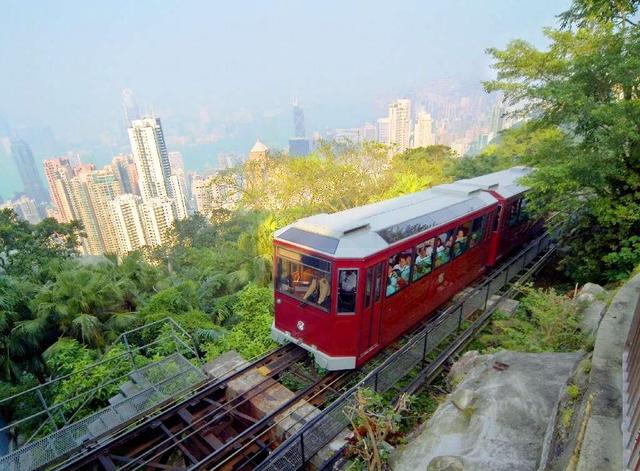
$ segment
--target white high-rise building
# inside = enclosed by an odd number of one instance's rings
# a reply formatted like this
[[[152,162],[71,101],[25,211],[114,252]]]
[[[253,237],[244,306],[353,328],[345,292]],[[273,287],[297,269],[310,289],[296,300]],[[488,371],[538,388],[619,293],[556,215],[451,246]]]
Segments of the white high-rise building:
[[[170,176],[168,181],[169,187],[169,194],[174,203],[176,218],[180,220],[187,218],[188,214],[184,189],[183,180],[181,175],[176,174]]]
[[[399,152],[403,152],[410,147],[411,123],[411,102],[407,99],[399,99],[389,105],[389,144],[396,147]]]
[[[377,132],[376,126],[371,123],[367,122],[362,127],[360,130],[360,138],[361,142],[372,141],[370,142],[376,141],[376,130]]]
[[[435,144],[435,137],[433,133],[431,115],[425,111],[421,111],[417,114],[414,132],[414,139],[413,146],[414,148],[431,146]]]
[[[389,118],[381,118],[377,120],[377,142],[388,145],[389,143]]]
[[[134,159],[138,173],[139,184],[141,195],[144,201],[154,198],[168,198],[167,182],[171,174],[171,167],[161,125],[160,118],[145,118],[133,121],[128,131]]]
[[[5,209],[12,209],[18,217],[27,221],[32,224],[36,224],[41,221],[41,218],[34,200],[25,194],[10,201],[0,204],[0,210]]]
[[[174,202],[168,198],[152,198],[142,204],[144,226],[147,245],[154,246],[165,244],[168,240],[169,230],[176,218],[174,207]]]
[[[157,204],[158,199],[163,201],[168,200],[174,205],[171,213],[175,219],[182,219],[188,216],[183,183],[180,175],[173,173],[171,163],[164,138],[160,118],[146,118],[133,121],[128,131],[138,175],[138,182],[142,198],[145,205],[154,200],[153,206]],[[174,155],[174,165],[179,166],[177,155]]]
[[[214,177],[206,177],[195,175],[192,184],[192,192],[195,202],[195,209],[202,215],[208,216],[211,210],[212,206],[211,184]]]
[[[142,198],[139,196],[131,194],[123,194],[115,198],[111,203],[112,215],[118,242],[118,253],[123,255],[147,245],[143,215],[144,214]]]

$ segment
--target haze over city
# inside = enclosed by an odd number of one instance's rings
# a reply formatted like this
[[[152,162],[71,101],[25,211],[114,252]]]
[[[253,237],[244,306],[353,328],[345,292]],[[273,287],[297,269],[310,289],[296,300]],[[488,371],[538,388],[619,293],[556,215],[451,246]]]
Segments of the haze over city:
[[[31,134],[47,134],[48,146],[30,143],[37,161],[66,152],[79,152],[83,162],[106,163],[117,153],[130,151],[123,118],[122,89],[132,89],[141,111],[161,117],[170,150],[182,151],[187,170],[216,167],[218,153],[246,154],[256,138],[283,150],[292,132],[291,103],[295,96],[304,108],[308,135],[334,128],[356,127],[386,114],[387,104],[398,97],[426,94],[435,80],[462,95],[481,94],[480,81],[491,76],[486,47],[503,46],[514,37],[524,38],[539,46],[544,43],[541,27],[554,24],[558,3],[549,0],[529,3],[496,0],[488,2],[397,2],[391,7],[384,2],[280,2],[261,4],[150,2],[91,4],[80,2],[34,5],[22,2],[5,2],[0,20],[0,41],[9,47],[0,48],[0,61],[5,71],[0,77],[0,134],[16,133],[28,141]],[[0,150],[0,196],[7,198],[22,189],[10,153]]]

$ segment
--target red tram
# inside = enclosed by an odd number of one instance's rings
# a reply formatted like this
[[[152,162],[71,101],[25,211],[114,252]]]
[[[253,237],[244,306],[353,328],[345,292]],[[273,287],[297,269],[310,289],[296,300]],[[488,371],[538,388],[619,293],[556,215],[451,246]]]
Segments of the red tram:
[[[533,170],[523,167],[514,168],[435,187],[416,193],[332,214],[320,214],[302,219],[277,231],[274,238],[275,252],[274,274],[275,292],[275,318],[271,334],[278,343],[293,342],[312,352],[318,365],[330,370],[351,369],[361,365],[481,275],[508,253],[541,232],[542,226],[526,217],[525,188],[517,180]]]

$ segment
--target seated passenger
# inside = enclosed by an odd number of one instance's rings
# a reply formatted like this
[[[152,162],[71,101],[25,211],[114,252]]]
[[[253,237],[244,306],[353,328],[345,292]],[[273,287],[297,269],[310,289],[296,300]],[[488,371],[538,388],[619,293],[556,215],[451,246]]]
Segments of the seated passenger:
[[[341,273],[340,287],[342,291],[347,292],[354,292],[356,288],[357,276],[355,270],[348,270]]]
[[[413,279],[416,280],[427,274],[431,271],[431,260],[432,250],[431,246],[424,245],[418,249],[418,253],[415,260],[415,268],[414,275]]]
[[[303,300],[307,301],[316,302],[318,298],[318,292],[317,294],[318,286],[318,282],[316,278],[313,278],[310,283],[304,295],[303,296]]]
[[[466,229],[462,228],[458,231],[453,248],[454,254],[456,257],[462,254],[466,250],[467,246],[467,239],[465,230]]]
[[[318,293],[317,304],[329,309],[330,299],[330,285],[325,275],[320,280],[318,284]]]
[[[397,277],[397,282],[398,290],[402,289],[408,285],[408,281],[404,279],[400,270],[395,270],[394,268],[394,276]]]
[[[391,268],[388,278],[387,286],[386,291],[386,295],[387,297],[392,295],[396,293],[399,289],[398,285],[398,281],[399,277],[396,270],[393,270],[393,268]]]
[[[447,239],[447,243],[443,244],[440,238],[436,238],[436,261],[435,265],[438,267],[448,262],[449,260],[449,254],[450,238]]]
[[[411,265],[411,255],[400,255],[399,263],[396,268],[399,272],[400,277],[407,283],[409,282],[410,273]]]

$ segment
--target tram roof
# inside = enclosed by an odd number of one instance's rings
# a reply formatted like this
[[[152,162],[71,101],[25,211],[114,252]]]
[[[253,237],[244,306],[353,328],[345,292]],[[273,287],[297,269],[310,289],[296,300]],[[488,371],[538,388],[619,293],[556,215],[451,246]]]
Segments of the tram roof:
[[[517,166],[508,169],[468,179],[461,180],[456,182],[457,184],[468,185],[481,188],[485,190],[492,190],[504,198],[509,198],[515,195],[525,192],[528,188],[518,183],[519,179],[532,173],[533,169],[529,167]]]
[[[496,203],[496,198],[485,190],[493,190],[505,198],[527,190],[516,183],[517,179],[532,171],[523,167],[516,167],[503,171],[433,187],[429,189],[387,200],[330,214],[324,213],[301,219],[275,232],[276,239],[328,254],[337,258],[362,258],[371,255],[410,237],[447,223]]]

